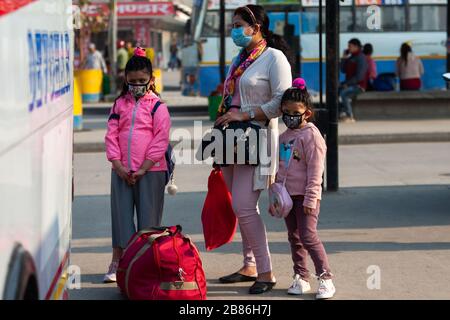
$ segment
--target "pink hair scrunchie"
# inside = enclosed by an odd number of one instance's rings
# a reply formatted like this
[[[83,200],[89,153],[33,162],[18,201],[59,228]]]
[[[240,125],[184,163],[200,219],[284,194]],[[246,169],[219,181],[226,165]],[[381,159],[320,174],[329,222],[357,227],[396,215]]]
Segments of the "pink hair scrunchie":
[[[293,81],[292,85],[293,87],[303,90],[306,88],[306,81],[302,78],[297,78]]]
[[[135,56],[146,57],[146,54],[145,49],[138,47],[134,50],[134,54]]]

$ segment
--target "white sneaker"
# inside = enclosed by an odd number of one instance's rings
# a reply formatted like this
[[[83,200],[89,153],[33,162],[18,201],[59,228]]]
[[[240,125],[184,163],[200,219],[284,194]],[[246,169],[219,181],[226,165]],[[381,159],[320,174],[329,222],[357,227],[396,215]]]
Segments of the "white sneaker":
[[[310,283],[302,279],[301,278],[299,274],[295,274],[293,282],[291,286],[288,290],[287,293],[291,295],[300,295],[305,293],[311,290]]]
[[[113,261],[109,266],[108,272],[105,275],[103,281],[105,283],[111,283],[116,282],[116,274],[118,266],[119,263]]]
[[[342,118],[342,122],[347,123],[354,123],[357,121],[352,117],[345,117],[347,118]]]
[[[319,285],[318,292],[316,296],[316,299],[328,299],[333,297],[336,291],[335,287],[332,281],[332,279],[324,279],[320,278],[319,281]]]

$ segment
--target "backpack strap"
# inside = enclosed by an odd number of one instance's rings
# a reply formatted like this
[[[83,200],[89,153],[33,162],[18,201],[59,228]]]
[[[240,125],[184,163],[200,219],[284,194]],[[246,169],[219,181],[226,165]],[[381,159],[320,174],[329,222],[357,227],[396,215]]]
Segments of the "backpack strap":
[[[116,119],[114,120],[119,120],[120,118],[120,114],[118,114],[115,112],[117,100],[117,98],[114,102],[112,109],[112,111],[108,119],[108,123],[111,120]]]
[[[155,104],[151,112],[151,116],[153,119],[154,115],[161,104],[161,102],[159,99]]]

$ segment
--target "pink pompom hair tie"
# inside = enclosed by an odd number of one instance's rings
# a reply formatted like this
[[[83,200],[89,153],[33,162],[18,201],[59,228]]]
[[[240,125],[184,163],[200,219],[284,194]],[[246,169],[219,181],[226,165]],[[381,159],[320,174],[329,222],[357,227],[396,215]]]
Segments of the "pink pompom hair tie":
[[[295,89],[296,88],[303,90],[306,88],[306,81],[302,78],[297,78],[293,81],[292,85]]]
[[[135,56],[146,57],[146,54],[145,49],[138,47],[136,47],[135,51],[134,49],[134,54]]]

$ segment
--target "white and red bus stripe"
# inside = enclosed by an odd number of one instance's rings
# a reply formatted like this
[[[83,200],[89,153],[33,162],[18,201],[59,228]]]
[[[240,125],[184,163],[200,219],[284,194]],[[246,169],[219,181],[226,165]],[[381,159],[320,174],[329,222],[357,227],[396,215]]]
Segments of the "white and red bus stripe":
[[[2,16],[8,14],[17,10],[31,3],[37,1],[35,0],[0,0],[0,16]]]

